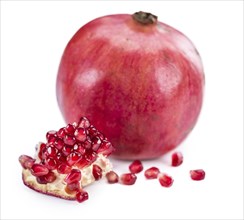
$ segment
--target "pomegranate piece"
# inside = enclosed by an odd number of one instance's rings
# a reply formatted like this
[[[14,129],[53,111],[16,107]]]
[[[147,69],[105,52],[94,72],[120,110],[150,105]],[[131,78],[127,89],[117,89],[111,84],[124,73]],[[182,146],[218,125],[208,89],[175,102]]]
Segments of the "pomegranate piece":
[[[143,166],[140,160],[136,160],[134,161],[129,165],[129,169],[131,173],[138,173],[142,171],[143,170]]]
[[[81,191],[77,193],[76,196],[76,200],[80,203],[86,201],[84,200],[88,200],[89,196],[88,198],[88,193],[85,191]]]
[[[89,120],[96,122],[97,128],[106,134],[116,148],[112,156],[127,160],[144,159],[152,159],[161,156],[179,145],[189,134],[196,123],[202,106],[205,80],[203,67],[200,55],[192,42],[181,32],[157,19],[155,15],[142,11],[132,14],[116,14],[104,16],[94,19],[79,29],[71,39],[65,49],[60,62],[56,84],[56,94],[59,107],[66,122],[78,121],[81,115],[89,114]],[[93,130],[90,125],[85,125],[87,120],[83,119],[78,122],[92,134]]]
[[[159,173],[161,174],[158,174],[158,179],[160,183],[163,187],[171,187],[173,183],[173,181],[174,181],[172,177],[167,174],[163,173]]]
[[[22,177],[25,185],[39,192],[58,197],[71,200],[84,201],[88,199],[88,195],[86,191],[82,191],[83,187],[105,176],[107,172],[111,171],[111,164],[107,158],[108,155],[111,154],[114,149],[112,145],[103,134],[102,134],[91,124],[87,118],[83,117],[77,123],[69,124],[65,127],[59,129],[57,132],[53,130],[46,133],[46,143],[39,143],[36,148],[36,158],[33,158],[26,155],[22,155],[19,157],[19,161],[22,167]]]
[[[124,173],[126,174],[122,174],[120,177],[120,183],[122,183],[124,185],[132,185],[136,182],[137,176],[133,173]]]
[[[146,170],[145,169],[144,176],[148,179],[156,179],[157,178],[159,173],[160,173],[160,170],[156,167],[152,167],[150,168]]]
[[[119,181],[119,177],[118,177],[117,173],[113,172],[115,171],[111,171],[107,173],[106,176],[108,183],[113,184],[113,183],[117,183]]]
[[[174,152],[171,156],[171,165],[174,167],[180,166],[183,162],[183,156],[181,152]]]
[[[96,181],[97,180],[98,180],[102,178],[102,171],[101,167],[95,164],[94,164],[92,169],[92,173]]]
[[[194,170],[190,170],[190,176],[192,180],[199,181],[205,179],[205,171],[202,169],[198,169]]]

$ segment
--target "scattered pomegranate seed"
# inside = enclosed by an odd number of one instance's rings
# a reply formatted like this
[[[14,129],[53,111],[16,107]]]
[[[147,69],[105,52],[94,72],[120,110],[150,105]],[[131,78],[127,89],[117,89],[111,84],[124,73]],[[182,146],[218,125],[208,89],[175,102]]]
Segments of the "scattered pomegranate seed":
[[[70,183],[76,182],[81,180],[81,174],[80,170],[76,169],[72,169],[70,173],[68,174],[64,180],[67,184],[72,184]]]
[[[143,170],[143,166],[140,160],[136,160],[134,161],[129,165],[129,169],[131,173],[138,173],[142,171]]]
[[[159,173],[160,173],[160,170],[156,167],[152,167],[148,169],[144,172],[145,177],[148,179],[156,179],[157,178]]]
[[[181,152],[174,152],[171,157],[172,161],[171,160],[171,165],[175,167],[180,166],[183,162],[183,156]]]
[[[31,168],[30,170],[32,174],[33,175],[37,177],[39,176],[43,176],[49,173],[49,172],[48,168],[41,164],[38,164],[34,163]]]
[[[88,200],[89,197],[87,192],[85,191],[79,191],[81,192],[77,192],[76,196],[76,200],[80,203],[86,201],[84,200]]]
[[[113,172],[115,171],[111,171],[107,173],[106,176],[108,183],[112,183],[110,184],[114,183],[117,183],[119,181],[119,177],[118,177],[117,173]]]
[[[19,161],[23,168],[25,169],[29,169],[31,168],[35,161],[36,160],[31,157],[26,155],[22,155],[19,157]]]
[[[164,187],[171,187],[173,183],[173,181],[172,177],[164,173],[160,173],[159,175],[158,173],[158,177],[160,184]]]
[[[205,171],[201,169],[197,169],[195,170],[190,170],[190,176],[192,180],[199,181],[204,179],[205,177]]]
[[[132,185],[136,182],[137,176],[133,173],[124,173],[126,174],[122,174],[120,177],[120,182],[125,185]]]
[[[96,181],[97,180],[98,180],[102,178],[102,168],[101,170],[100,166],[94,164],[92,169],[92,173]]]

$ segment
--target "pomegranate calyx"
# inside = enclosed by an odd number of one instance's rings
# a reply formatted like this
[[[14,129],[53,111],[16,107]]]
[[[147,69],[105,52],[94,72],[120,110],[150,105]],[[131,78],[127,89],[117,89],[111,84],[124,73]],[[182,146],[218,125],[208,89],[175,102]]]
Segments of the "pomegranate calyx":
[[[140,11],[135,13],[132,16],[134,20],[141,24],[145,25],[152,24],[156,24],[157,22],[157,16],[156,16],[152,14],[147,12]]]

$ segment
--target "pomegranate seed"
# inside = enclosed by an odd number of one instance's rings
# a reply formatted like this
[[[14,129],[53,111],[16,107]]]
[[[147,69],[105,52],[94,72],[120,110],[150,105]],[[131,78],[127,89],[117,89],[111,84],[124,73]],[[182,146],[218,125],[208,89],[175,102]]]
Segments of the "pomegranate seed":
[[[71,194],[75,192],[79,192],[81,190],[80,183],[78,182],[74,182],[70,184],[67,184],[66,189],[65,187],[65,191],[69,194]]]
[[[46,150],[46,144],[42,143],[41,143],[39,147],[39,151],[38,156],[41,160],[42,158],[42,154],[44,150],[45,148]]]
[[[74,151],[78,152],[82,155],[84,155],[86,153],[86,149],[82,146],[79,144],[75,144],[73,148]]]
[[[58,132],[57,131],[57,136],[62,139],[63,138],[64,138],[66,134],[65,129],[66,128],[60,128]]]
[[[74,137],[70,135],[66,135],[63,140],[64,140],[64,143],[71,146],[75,144],[76,142],[76,141],[75,137]]]
[[[96,136],[98,132],[96,128],[92,125],[87,129],[87,130],[90,137],[92,137]]]
[[[172,161],[171,160],[171,165],[175,167],[180,166],[183,162],[183,156],[181,152],[174,152],[171,157]]]
[[[49,172],[48,168],[41,164],[38,164],[34,163],[31,168],[30,170],[32,174],[32,175],[37,176],[43,176],[49,173]]]
[[[76,163],[81,159],[81,154],[77,152],[74,152],[70,154],[67,156],[67,164],[70,166],[72,166]]]
[[[61,174],[67,174],[71,172],[71,167],[70,167],[65,164],[60,164],[57,169],[57,171]]]
[[[122,174],[120,177],[120,182],[125,185],[132,185],[136,182],[137,176],[133,173],[124,173],[126,174]]]
[[[48,143],[50,143],[54,142],[57,136],[57,132],[53,130],[49,131],[46,133],[46,138]]]
[[[58,150],[53,146],[47,146],[46,151],[47,152],[45,152],[47,156],[56,157],[56,156],[58,152]]]
[[[158,177],[160,184],[164,187],[171,187],[173,183],[173,181],[172,177],[164,173],[160,173],[159,175],[158,173]]]
[[[90,127],[90,123],[88,119],[86,117],[82,117],[79,122],[78,125],[79,126],[77,127],[86,128]]]
[[[59,150],[61,150],[65,145],[62,139],[58,138],[57,138],[54,143],[53,143],[55,147]]]
[[[75,128],[72,124],[68,124],[65,128],[65,133],[69,135],[73,136],[74,132],[75,132]]]
[[[90,140],[86,140],[86,141],[82,143],[82,146],[86,149],[90,149],[92,146],[92,144]]]
[[[143,166],[140,160],[136,160],[134,161],[129,165],[129,169],[131,173],[138,173],[142,171],[143,170]]]
[[[66,163],[66,156],[62,154],[64,153],[61,152],[57,153],[57,158],[56,156],[58,164],[65,163]]]
[[[199,181],[204,179],[205,177],[205,171],[201,169],[197,169],[195,170],[190,170],[190,176],[192,180]]]
[[[102,178],[102,168],[101,170],[100,166],[94,164],[93,166],[92,173],[96,181],[97,180],[98,180]]]
[[[97,151],[97,153],[101,153],[105,156],[109,156],[114,150],[114,149],[111,143],[105,140],[100,144],[100,146]]]
[[[92,149],[95,151],[97,151],[101,143],[101,139],[100,138],[96,136],[97,137],[93,137],[92,140]]]
[[[84,142],[85,141],[87,136],[86,132],[87,131],[83,128],[80,127],[76,129],[74,133],[75,138],[79,141]]]
[[[145,177],[148,179],[156,179],[157,178],[159,173],[160,173],[160,170],[156,167],[152,167],[148,169],[144,172]]]
[[[93,163],[93,161],[94,163],[97,157],[97,154],[95,152],[91,151],[87,151],[85,155],[84,154],[85,159],[88,163],[89,164]]]
[[[86,201],[84,200],[88,200],[89,196],[88,198],[88,193],[85,191],[79,191],[81,192],[77,192],[76,196],[76,200],[80,203]]]
[[[51,183],[55,181],[56,179],[56,177],[54,173],[53,172],[49,172],[48,174],[43,176],[39,176],[36,178],[38,183],[43,184]]]
[[[113,172],[115,171],[111,171],[107,173],[106,172],[106,176],[108,183],[117,183],[119,181],[119,177],[118,177],[117,173]]]
[[[68,156],[72,151],[72,147],[70,146],[65,145],[62,149],[62,152],[64,156]]]
[[[70,184],[74,182],[80,181],[81,179],[81,174],[80,170],[76,169],[72,169],[71,171],[66,177],[64,181],[68,184]]]
[[[33,158],[26,155],[22,155],[19,157],[19,161],[23,168],[25,169],[29,169],[31,168],[35,161],[35,159],[33,159]]]
[[[50,170],[56,169],[57,165],[57,164],[56,160],[51,157],[48,157],[45,162],[46,167]]]

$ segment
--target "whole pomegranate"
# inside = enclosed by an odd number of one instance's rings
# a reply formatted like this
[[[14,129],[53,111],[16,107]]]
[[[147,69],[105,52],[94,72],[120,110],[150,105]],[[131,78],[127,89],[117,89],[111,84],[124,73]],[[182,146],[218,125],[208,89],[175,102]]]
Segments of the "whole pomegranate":
[[[203,68],[199,54],[190,40],[179,31],[157,20],[157,16],[143,12],[138,12],[132,15],[126,14],[110,15],[98,18],[81,27],[69,42],[63,54],[58,72],[56,89],[59,106],[66,122],[71,123],[78,120],[82,115],[86,115],[94,124],[100,130],[107,136],[115,148],[114,156],[123,159],[149,159],[158,157],[178,146],[194,127],[200,112],[203,98],[204,80]]]

